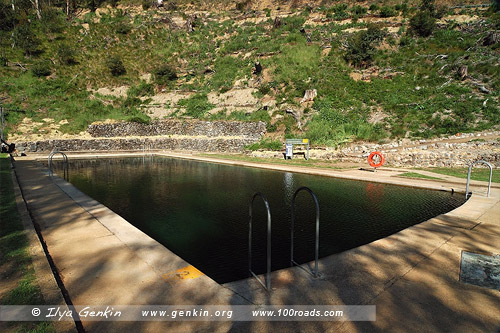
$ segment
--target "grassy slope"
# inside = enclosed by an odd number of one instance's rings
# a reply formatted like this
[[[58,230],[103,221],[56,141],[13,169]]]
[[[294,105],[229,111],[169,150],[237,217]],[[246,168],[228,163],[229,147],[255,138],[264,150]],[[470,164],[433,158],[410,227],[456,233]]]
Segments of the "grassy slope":
[[[460,178],[467,178],[468,168],[427,168],[425,170],[440,174],[452,176]],[[471,173],[471,180],[487,181],[489,180],[490,172],[488,168],[474,168]],[[492,176],[492,182],[500,183],[500,170],[494,169]]]
[[[28,251],[29,244],[24,234],[24,230],[21,223],[16,206],[12,184],[10,163],[5,153],[0,155],[0,182],[2,185],[0,188],[0,213],[1,217],[0,232],[0,268],[1,280],[3,281],[2,294],[3,295],[0,299],[0,304],[7,305],[20,305],[45,304],[40,290],[37,284],[34,271]],[[34,331],[43,332],[54,331],[52,324],[44,322],[22,323],[14,323],[2,322],[0,325],[0,330],[25,331]],[[14,286],[7,290],[3,289],[7,286]]]
[[[480,25],[465,27],[452,22],[429,38],[405,38],[406,21],[397,33],[386,37],[385,42],[390,48],[376,51],[373,65],[404,73],[389,80],[373,79],[370,83],[352,80],[349,75],[353,70],[344,59],[345,28],[365,28],[365,23],[355,22],[341,25],[338,20],[319,26],[303,25],[311,12],[297,9],[293,16],[285,18],[282,28],[273,29],[271,17],[258,24],[250,23],[239,24],[236,19],[241,13],[214,13],[195,21],[195,31],[189,34],[183,29],[171,29],[158,19],[167,16],[165,12],[135,10],[102,10],[98,16],[89,13],[69,24],[62,20],[49,24],[32,25],[41,41],[43,53],[26,58],[19,49],[4,48],[9,67],[0,67],[0,93],[7,98],[6,107],[27,109],[28,115],[40,119],[47,117],[70,120],[63,130],[73,132],[83,130],[89,122],[100,119],[145,119],[137,95],[149,95],[153,89],[198,91],[194,100],[184,102],[192,107],[193,115],[204,118],[210,106],[205,97],[210,91],[224,92],[231,88],[237,79],[250,79],[254,60],[259,59],[265,68],[270,69],[270,80],[263,80],[258,87],[260,96],[268,94],[275,98],[279,105],[296,105],[306,89],[318,89],[318,97],[312,107],[303,111],[310,120],[306,128],[307,134],[314,142],[332,145],[354,139],[377,141],[390,136],[404,136],[408,130],[413,136],[424,137],[486,129],[500,122],[500,111],[497,103],[500,92],[500,68],[497,63],[499,48],[482,46],[479,41],[491,26]],[[179,79],[160,85],[149,85],[139,79],[142,74],[152,72],[163,63],[176,68]],[[134,91],[128,98],[92,97],[88,89],[120,85],[132,86]],[[276,109],[274,115],[284,115],[269,129],[282,128],[288,137],[299,131],[292,117]],[[487,86],[493,93],[485,97],[472,82],[457,80],[456,71],[460,65],[468,65],[470,78]],[[111,55],[122,59],[127,73],[116,77],[110,74],[106,61]],[[52,74],[49,78],[34,77],[31,69],[44,60],[49,60]],[[68,45],[74,52],[75,63],[67,66],[60,57],[62,45]],[[367,121],[374,109],[387,114],[385,121],[374,126]],[[338,16],[338,7],[317,7],[314,11]],[[2,47],[9,45],[9,33],[2,33]],[[21,115],[10,113],[7,120],[11,123],[18,121]],[[304,26],[311,39],[311,43],[298,31]],[[332,51],[325,57],[321,51],[331,45]],[[244,114],[235,114],[232,118],[247,119]],[[271,123],[268,116],[261,112],[262,119]],[[348,8],[342,16],[353,17]],[[27,71],[15,65],[16,61],[23,64]],[[219,114],[211,117],[220,119],[226,117]],[[271,53],[270,57],[258,56]],[[445,53],[446,58],[436,57]]]

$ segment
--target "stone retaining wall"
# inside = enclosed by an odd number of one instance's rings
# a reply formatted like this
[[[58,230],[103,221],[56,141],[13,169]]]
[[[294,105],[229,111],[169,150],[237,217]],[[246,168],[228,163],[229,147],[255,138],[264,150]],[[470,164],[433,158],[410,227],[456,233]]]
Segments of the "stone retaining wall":
[[[22,142],[16,143],[16,147],[19,151],[34,152],[49,152],[53,150],[68,151],[110,151],[133,150],[151,149],[170,150],[181,150],[211,152],[241,152],[245,146],[258,141],[258,139],[240,138],[200,138],[192,137],[178,138],[159,137],[157,138],[125,138],[103,139],[82,139],[60,140],[51,140],[32,142]]]
[[[367,163],[367,158],[372,151],[378,151],[382,152],[386,159],[386,166],[409,167],[464,167],[469,166],[472,161],[483,160],[490,162],[496,167],[500,167],[500,141],[496,140],[490,140],[483,142],[447,143],[433,143],[422,146],[403,148],[395,148],[372,145],[357,146],[346,149],[336,150],[330,148],[316,149],[310,149],[310,158],[317,159],[331,160],[344,162]],[[283,152],[275,152],[257,151],[249,154],[256,157],[266,157],[283,158]],[[302,158],[300,155],[296,158]]]
[[[172,119],[160,120],[146,124],[131,122],[125,122],[105,124],[93,124],[88,126],[87,131],[92,137],[114,137],[137,136],[166,136],[171,135],[216,137],[225,136],[237,136],[245,138],[260,138],[266,131],[266,122],[260,122],[219,121],[211,121]]]

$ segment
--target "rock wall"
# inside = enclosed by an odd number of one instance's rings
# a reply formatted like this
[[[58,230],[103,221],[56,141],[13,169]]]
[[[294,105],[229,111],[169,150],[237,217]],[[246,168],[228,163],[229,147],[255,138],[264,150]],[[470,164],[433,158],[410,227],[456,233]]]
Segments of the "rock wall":
[[[16,148],[20,151],[33,152],[49,152],[53,150],[68,151],[81,151],[85,152],[92,151],[126,151],[147,149],[170,150],[183,150],[209,152],[241,152],[245,146],[255,142],[255,139],[241,138],[195,138],[191,137],[179,138],[157,137],[159,138],[124,138],[102,139],[81,139],[59,140],[49,140],[33,142],[20,142],[16,144]]]
[[[93,124],[88,126],[87,131],[92,137],[109,137],[140,136],[166,136],[171,135],[194,136],[223,137],[232,137],[255,138],[259,139],[266,131],[266,122],[215,121],[188,120],[174,119],[168,119],[166,120],[159,120],[146,124],[131,122],[125,122],[105,124]]]
[[[490,162],[496,167],[500,167],[500,141],[496,139],[484,139],[484,141],[473,141],[482,135],[480,134],[466,134],[459,139],[470,138],[470,142],[446,142],[448,138],[429,141],[423,140],[416,142],[408,142],[403,144],[397,142],[382,145],[374,144],[356,145],[338,150],[331,148],[316,148],[310,150],[310,158],[367,164],[367,159],[370,153],[374,151],[381,151],[387,160],[385,166],[406,167],[468,167],[473,161],[484,160]],[[259,151],[250,153],[254,157],[266,157],[283,158],[283,152],[272,152]],[[487,134],[491,135],[500,135],[500,133],[496,132]]]

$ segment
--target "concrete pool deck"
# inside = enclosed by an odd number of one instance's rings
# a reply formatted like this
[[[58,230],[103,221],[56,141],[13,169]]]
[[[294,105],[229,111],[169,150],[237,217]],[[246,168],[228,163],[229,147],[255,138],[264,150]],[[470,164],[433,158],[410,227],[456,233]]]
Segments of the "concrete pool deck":
[[[290,305],[358,305],[372,304],[377,306],[377,320],[373,322],[103,322],[83,322],[85,329],[91,331],[105,331],[123,329],[138,331],[153,331],[169,329],[175,331],[255,331],[281,329],[288,331],[344,331],[348,332],[397,331],[417,331],[496,332],[500,327],[500,291],[459,282],[461,252],[487,253],[500,253],[500,186],[495,184],[488,199],[475,191],[484,192],[484,182],[473,182],[472,190],[476,193],[468,202],[453,211],[409,228],[390,236],[345,252],[326,257],[320,260],[321,277],[316,279],[297,267],[272,272],[272,293],[267,293],[254,278],[220,285],[203,275],[193,279],[183,279],[183,270],[190,265],[132,226],[105,207],[84,195],[62,180],[52,181],[31,158],[16,158],[16,172],[29,209],[40,229],[44,240],[72,301],[75,305],[172,304],[224,305],[257,304]],[[357,170],[309,169],[302,167],[266,165],[265,168],[354,179],[446,190],[465,191],[465,180],[444,176],[441,181],[406,179],[393,177],[405,170],[380,170],[375,173]],[[255,163],[194,157],[182,154],[167,154],[173,157],[194,159],[227,164],[262,167]]]

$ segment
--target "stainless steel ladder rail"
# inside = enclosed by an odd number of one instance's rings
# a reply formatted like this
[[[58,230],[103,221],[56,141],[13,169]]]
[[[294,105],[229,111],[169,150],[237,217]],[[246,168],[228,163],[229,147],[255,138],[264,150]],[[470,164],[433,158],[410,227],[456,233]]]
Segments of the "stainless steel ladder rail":
[[[291,266],[296,265],[300,267],[302,266],[294,261],[294,233],[295,213],[294,215],[295,201],[298,193],[304,190],[308,192],[312,197],[314,201],[316,210],[316,215],[315,246],[315,269],[313,274],[314,278],[319,276],[318,260],[319,260],[319,221],[320,217],[319,204],[316,196],[313,191],[309,188],[304,186],[297,189],[293,196],[291,210]]]
[[[489,167],[490,171],[489,181],[488,188],[487,197],[491,196],[490,195],[492,178],[492,172],[493,168],[491,164],[488,162],[483,160],[479,160],[474,162],[469,166],[467,179],[466,188],[466,200],[468,197],[469,193],[469,189],[470,179],[472,168],[475,164],[480,164],[478,163],[485,164]]]
[[[69,178],[69,163],[67,155],[63,152],[59,151],[52,151],[48,156],[48,161],[49,177],[53,177],[52,161],[55,154],[62,154],[63,164],[63,178],[66,180],[70,179]]]
[[[271,291],[271,216],[270,209],[268,201],[262,193],[258,192],[253,195],[253,196],[251,201],[249,205],[249,246],[248,244],[249,251],[248,255],[249,267],[249,271],[266,290]],[[253,204],[256,197],[260,197],[263,199],[267,213],[267,264],[266,283],[262,282],[259,278],[252,270],[252,233],[253,211]]]

